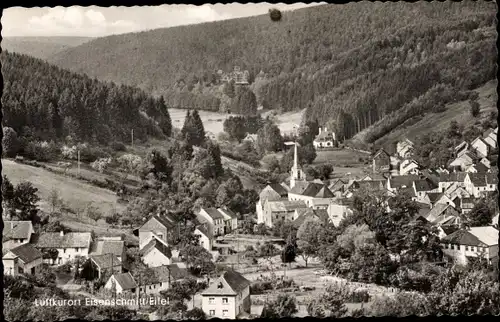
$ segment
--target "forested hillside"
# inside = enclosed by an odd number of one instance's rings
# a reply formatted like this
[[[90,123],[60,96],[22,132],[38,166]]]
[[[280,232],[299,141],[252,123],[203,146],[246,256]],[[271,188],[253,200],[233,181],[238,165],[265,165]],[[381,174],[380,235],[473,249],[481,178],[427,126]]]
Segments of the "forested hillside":
[[[20,136],[26,139],[54,141],[70,136],[73,140],[92,143],[108,144],[114,141],[130,142],[132,128],[134,131],[134,137],[139,140],[145,139],[149,136],[162,137],[171,133],[171,123],[169,114],[162,98],[155,98],[136,88],[97,81],[86,76],[67,71],[26,55],[5,52],[1,54],[2,71],[4,80],[2,101],[3,111],[3,126],[12,128]]]
[[[272,22],[267,15],[100,38],[56,55],[52,60],[55,64],[107,80],[139,86],[151,93],[164,95],[167,106],[174,107],[241,112],[249,105],[248,114],[253,114],[255,104],[284,112],[306,108],[306,118],[320,120],[323,125],[336,128],[339,136],[349,138],[366,128],[360,141],[373,142],[409,118],[424,114],[436,106],[441,106],[458,98],[467,98],[468,92],[496,76],[495,19],[496,5],[492,2],[421,2],[415,3],[393,2],[356,3],[320,6],[283,13],[282,21]],[[256,98],[239,86],[223,84],[217,71],[230,72],[235,65],[250,72],[250,87]]]
[[[89,37],[6,37],[2,39],[1,46],[3,50],[29,55],[35,57],[35,58],[46,59],[57,53],[69,48],[80,45],[93,39]]]

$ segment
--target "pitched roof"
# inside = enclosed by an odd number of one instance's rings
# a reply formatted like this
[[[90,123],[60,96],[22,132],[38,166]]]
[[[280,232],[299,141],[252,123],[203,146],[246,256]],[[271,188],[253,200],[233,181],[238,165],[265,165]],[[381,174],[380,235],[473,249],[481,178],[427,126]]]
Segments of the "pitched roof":
[[[432,193],[428,192],[427,195],[429,198],[429,199],[433,204],[441,198],[444,194],[442,193],[436,192],[438,193]]]
[[[488,184],[498,184],[498,173],[487,173],[485,175],[487,185]]]
[[[281,184],[273,183],[268,184],[268,186],[274,190],[277,193],[281,196],[287,196],[288,192]]]
[[[2,240],[5,241],[12,239],[29,239],[32,229],[32,225],[31,221],[4,221]]]
[[[428,221],[432,222],[438,219],[438,218],[443,212],[447,210],[448,207],[451,207],[451,205],[439,203],[436,203],[429,212],[426,218]]]
[[[106,254],[96,255],[90,255],[89,258],[101,269],[106,269],[118,266],[121,266],[121,262],[115,254],[107,253]]]
[[[409,196],[410,197],[416,197],[415,190],[411,187],[406,187],[404,188],[400,188],[398,189],[398,193],[403,194],[405,194]]]
[[[91,241],[91,232],[71,232],[65,233],[62,237],[59,232],[53,232],[51,233],[43,233],[39,235],[36,245],[36,247],[41,248],[89,248]]]
[[[214,238],[213,237],[212,233],[211,235],[211,230],[205,225],[207,224],[202,224],[197,226],[196,227],[197,231],[198,230],[204,235],[210,239]]]
[[[30,244],[26,243],[10,250],[10,252],[14,254],[15,256],[19,258],[25,263],[29,263],[33,261],[42,257],[43,255],[41,252]]]
[[[296,181],[294,186],[289,192],[289,193],[296,194],[301,194],[308,188],[310,183],[305,181]]]
[[[227,208],[219,208],[218,211],[224,215],[224,214],[231,218],[232,219],[236,219],[238,218],[236,214],[234,212]]]
[[[452,172],[454,173],[445,174],[441,174],[439,178],[439,181],[442,182],[463,182],[467,174],[466,172]]]
[[[390,155],[384,150],[386,149],[381,148],[374,154],[373,158],[377,158],[381,156],[384,157],[390,157]]]
[[[190,277],[192,277],[192,275],[186,267],[185,265],[179,265],[182,263],[174,263],[170,265],[167,266],[170,271],[171,276],[172,280],[179,280],[184,279]]]
[[[167,214],[163,214],[159,215],[154,215],[145,223],[138,229],[141,231],[150,231],[158,228],[158,225],[162,225],[166,228],[174,228],[176,224],[174,220]]]
[[[410,175],[406,175],[404,176],[395,176],[390,179],[389,178],[390,182],[391,188],[401,188],[404,186],[408,187],[412,187],[413,181],[418,180],[419,180],[419,176]]]
[[[235,295],[239,294],[242,290],[251,284],[248,280],[239,273],[230,269],[226,271],[207,288],[203,293],[201,294],[205,296],[210,295]]]
[[[123,290],[127,290],[136,288],[137,284],[132,276],[128,271],[127,273],[115,274],[112,276],[120,286]]]
[[[307,219],[311,218],[318,221],[326,223],[329,219],[329,216],[327,210],[323,209],[321,209],[313,210],[309,208],[293,221],[293,225],[297,228],[301,226]]]
[[[270,209],[271,207],[271,212],[286,212],[295,210],[301,208],[307,208],[307,206],[304,201],[292,201],[286,200],[284,201],[272,201],[268,202]]]
[[[150,268],[153,276],[151,276],[152,280],[152,284],[154,284],[162,282],[169,282],[170,280],[170,271],[168,266],[167,265],[163,265],[163,266],[154,267]]]
[[[331,131],[325,130],[321,130],[321,132],[315,137],[315,141],[319,141],[327,139],[329,139],[333,140],[333,133]]]
[[[460,229],[456,226],[450,225],[448,226],[442,226],[440,227],[446,235],[449,235],[458,230]]]
[[[416,191],[420,192],[423,191],[429,191],[433,190],[438,187],[431,181],[427,179],[423,179],[421,180],[415,180],[414,182]]]
[[[474,186],[479,187],[483,187],[487,185],[486,179],[486,175],[483,173],[469,173],[469,177]]]
[[[499,223],[499,213],[498,213],[493,217],[492,221],[492,225],[498,225]]]
[[[328,188],[325,184],[315,183],[311,183],[302,194],[302,195],[311,197],[322,198],[332,198],[335,196],[334,195]]]
[[[489,169],[486,165],[480,162],[474,165],[474,166],[478,173],[486,173]]]
[[[217,209],[213,208],[202,208],[211,218],[215,220],[216,219],[223,219],[224,217]]]
[[[168,258],[172,258],[171,248],[166,245],[162,242],[157,239],[158,238],[154,238],[144,246],[140,254],[145,255],[151,251],[151,250],[156,249],[159,251]]]
[[[474,227],[467,230],[464,229],[458,230],[451,234],[443,238],[442,241],[447,243],[464,245],[473,246],[483,246],[481,247],[498,245],[498,229],[490,226],[484,227]]]
[[[362,180],[360,181],[356,181],[359,187],[361,188],[365,188],[370,189],[379,190],[383,189],[384,186],[383,181],[379,180]]]
[[[488,129],[488,130],[484,132],[483,137],[484,138],[488,137],[490,134],[494,134],[494,130],[491,128]]]
[[[125,248],[125,242],[121,240],[99,240],[95,242],[94,241],[94,245],[90,255],[92,255],[113,254],[117,256],[122,256],[123,252]]]

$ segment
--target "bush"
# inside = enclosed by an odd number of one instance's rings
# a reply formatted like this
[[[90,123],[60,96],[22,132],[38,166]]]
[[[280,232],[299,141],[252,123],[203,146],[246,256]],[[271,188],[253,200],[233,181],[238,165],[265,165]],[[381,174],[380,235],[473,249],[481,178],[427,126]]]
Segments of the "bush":
[[[126,151],[126,146],[121,142],[117,142],[115,141],[110,144],[111,149],[114,151],[118,152],[122,152]]]
[[[28,142],[24,148],[23,156],[29,159],[38,161],[45,162],[55,159],[58,152],[57,147],[54,142],[47,143],[46,141],[42,142]]]
[[[350,301],[353,303],[366,303],[370,301],[371,297],[367,290],[354,290],[350,295]]]
[[[4,127],[3,130],[3,136],[2,143],[3,149],[5,156],[10,157],[15,157],[20,147],[20,145],[17,134],[12,128],[8,127]]]

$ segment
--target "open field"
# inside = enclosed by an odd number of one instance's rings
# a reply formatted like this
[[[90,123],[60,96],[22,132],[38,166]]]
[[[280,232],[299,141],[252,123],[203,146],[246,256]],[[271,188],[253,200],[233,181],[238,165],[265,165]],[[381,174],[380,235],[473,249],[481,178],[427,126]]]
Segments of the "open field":
[[[203,123],[206,132],[210,132],[217,136],[217,134],[223,132],[223,121],[231,116],[236,116],[236,114],[230,114],[206,111],[199,110],[200,117]],[[304,110],[297,112],[289,112],[274,116],[273,118],[282,133],[288,133],[294,131],[294,127],[300,124]],[[187,111],[183,109],[170,108],[168,110],[171,118],[173,127],[181,129],[183,125]],[[267,111],[262,114],[263,119],[274,111]]]
[[[446,111],[438,114],[430,113],[414,124],[404,128],[399,127],[389,133],[380,139],[376,141],[376,145],[383,145],[406,138],[413,140],[426,133],[433,131],[440,131],[449,127],[450,122],[454,120],[466,127],[473,125],[475,121],[489,116],[489,112],[496,110],[497,96],[496,89],[497,81],[491,81],[476,90],[479,95],[478,102],[481,108],[481,115],[477,118],[473,118],[470,113],[470,105],[468,101],[462,101],[446,105]]]
[[[114,192],[88,184],[67,176],[56,174],[44,169],[22,164],[6,159],[2,159],[3,173],[15,184],[25,180],[30,182],[39,190],[40,204],[41,209],[47,210],[47,206],[46,201],[52,189],[55,188],[59,191],[60,196],[68,207],[76,211],[83,210],[91,201],[105,215],[109,213],[112,209],[123,210],[123,205],[117,202],[118,198]]]

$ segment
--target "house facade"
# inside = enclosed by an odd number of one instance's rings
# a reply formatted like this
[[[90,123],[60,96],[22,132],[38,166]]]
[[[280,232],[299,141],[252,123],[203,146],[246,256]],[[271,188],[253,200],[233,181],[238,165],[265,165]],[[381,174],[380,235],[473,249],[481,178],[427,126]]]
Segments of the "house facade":
[[[391,160],[390,156],[385,150],[381,148],[375,153],[373,157],[372,164],[373,172],[387,172],[390,170]]]
[[[263,214],[264,210],[264,204],[267,200],[270,201],[287,200],[288,196],[288,191],[282,185],[278,184],[269,184],[262,189],[259,195],[259,199],[256,205],[257,222],[261,223],[264,222]]]
[[[319,150],[327,148],[332,148],[335,146],[336,138],[336,134],[333,132],[328,130],[326,127],[323,130],[320,126],[319,131],[319,133],[315,138],[313,141],[313,146],[314,144],[315,149]]]
[[[487,157],[489,154],[490,149],[490,145],[484,141],[481,137],[477,137],[471,144],[471,148],[475,150],[479,157]]]
[[[16,276],[20,274],[29,274],[33,275],[37,273],[38,269],[43,262],[43,257],[41,252],[30,244],[23,244],[18,246],[7,251],[2,257],[3,269],[5,275]]]
[[[31,221],[4,221],[4,224],[2,238],[2,246],[4,251],[11,249],[30,242],[32,236],[34,232],[33,226]]]
[[[414,149],[414,143],[408,139],[404,139],[404,140],[398,142],[396,146],[396,152],[398,156],[404,159],[407,158],[411,157],[411,155]]]
[[[170,265],[172,262],[172,252],[170,247],[165,243],[161,240],[154,238],[150,242],[141,249],[141,257],[143,262],[149,267],[157,267],[166,265]]]
[[[263,221],[258,223],[262,223],[269,227],[273,227],[274,223],[278,221],[293,221],[294,215],[296,210],[300,208],[307,209],[308,207],[304,201],[293,201],[285,200],[283,201],[266,201],[264,208],[263,217]]]
[[[197,218],[200,223],[206,223],[210,230],[210,233],[214,236],[220,236],[226,234],[226,227],[225,218],[223,214],[215,208],[201,208],[197,215]]]
[[[57,250],[58,254],[57,259],[45,259],[44,262],[53,265],[59,265],[67,263],[78,257],[86,259],[88,258],[92,240],[90,232],[71,232],[65,233],[61,231],[58,233],[45,233],[41,234],[36,242],[35,247],[42,251],[52,249]]]
[[[474,227],[467,229],[461,229],[441,239],[441,243],[443,248],[443,253],[459,264],[466,265],[468,264],[470,258],[483,258],[490,263],[498,256],[498,229],[491,226],[486,226],[484,227]]]
[[[169,216],[165,214],[161,214],[152,216],[148,221],[139,228],[139,248],[142,249],[146,245],[154,238],[159,239],[168,245],[168,241],[176,231],[177,226],[174,220]]]
[[[250,290],[250,281],[249,281],[236,271],[229,270],[225,272],[211,284],[206,290],[201,293],[202,297],[202,310],[204,311],[208,318],[235,319],[243,313],[249,314],[251,309]]]
[[[106,289],[110,291],[114,291],[118,294],[125,293],[135,293],[138,286],[135,280],[129,272],[126,273],[114,274],[109,278],[104,287]]]

